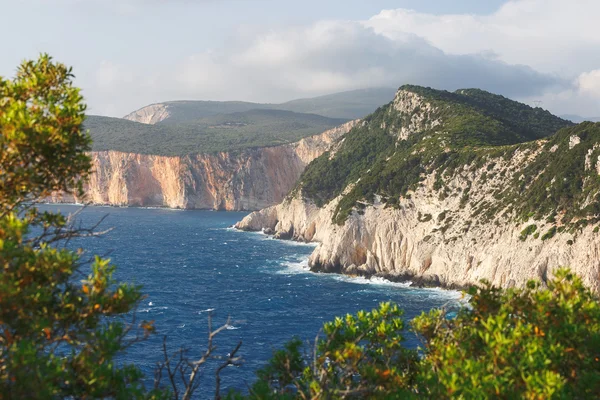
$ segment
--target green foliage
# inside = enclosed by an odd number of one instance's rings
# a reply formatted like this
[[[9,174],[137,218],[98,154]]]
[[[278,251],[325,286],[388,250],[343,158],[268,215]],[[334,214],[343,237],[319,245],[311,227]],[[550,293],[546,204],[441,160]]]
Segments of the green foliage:
[[[22,201],[40,198],[59,190],[69,192],[82,189],[76,184],[78,177],[85,178],[90,168],[90,160],[84,153],[90,146],[90,137],[80,129],[85,110],[79,90],[72,85],[72,70],[61,64],[54,64],[49,56],[43,56],[37,61],[27,61],[20,66],[13,81],[0,78],[0,167],[0,212],[6,212]]]
[[[528,236],[532,235],[537,229],[537,225],[533,224],[532,225],[528,225],[526,228],[521,231],[519,238],[521,241],[525,241],[526,240]]]
[[[133,365],[118,366],[113,359],[131,343],[142,339],[153,330],[152,323],[142,322],[138,328],[125,323],[122,315],[133,309],[142,297],[138,287],[117,283],[113,278],[114,267],[107,260],[96,258],[86,279],[82,273],[80,254],[53,245],[78,234],[61,214],[41,213],[24,202],[58,191],[69,192],[82,189],[79,182],[89,174],[90,160],[84,153],[89,149],[90,139],[81,129],[85,107],[77,89],[73,87],[71,70],[44,55],[37,61],[23,62],[13,81],[0,79],[0,244],[0,399],[94,398],[137,398],[160,397],[162,393],[147,393],[141,383],[141,372]]]
[[[541,238],[543,241],[548,240],[555,236],[557,229],[555,226],[552,226]]]
[[[347,120],[333,119],[311,114],[299,114],[288,111],[272,110],[252,110],[243,112],[220,115],[207,116],[197,120],[177,124],[169,123],[153,125],[144,124],[121,119],[96,116],[89,116],[84,124],[90,131],[93,141],[93,151],[117,150],[116,151],[173,156],[201,153],[212,153],[224,151],[235,151],[249,148],[274,146],[297,141],[305,137],[320,133],[328,129],[339,125]]]
[[[307,168],[301,178],[298,187],[304,197],[311,199],[320,206],[340,195],[348,185],[354,185],[340,200],[333,221],[342,225],[358,201],[371,201],[377,193],[386,199],[389,205],[395,206],[401,196],[405,196],[421,182],[426,174],[436,173],[435,190],[444,190],[444,176],[450,176],[464,167],[473,165],[483,167],[488,158],[505,157],[515,151],[514,145],[548,136],[571,123],[538,108],[533,108],[487,92],[476,90],[462,90],[452,93],[414,86],[403,86],[404,90],[421,96],[430,108],[429,112],[417,107],[410,116],[398,111],[392,103],[380,108],[347,134],[333,157],[328,153],[313,161]],[[424,122],[404,140],[398,138],[398,131],[408,126],[417,114]],[[461,198],[461,205],[465,206],[469,199],[468,189]],[[429,126],[426,121],[437,121]]]
[[[485,283],[480,287],[470,289],[470,306],[461,308],[455,317],[448,316],[444,310],[437,309],[416,318],[410,324],[422,338],[423,348],[410,351],[402,346],[405,324],[398,306],[383,302],[378,309],[339,319],[324,325],[324,337],[318,340],[313,351],[302,351],[302,343],[296,339],[275,354],[268,366],[259,372],[257,382],[253,385],[247,398],[255,399],[416,398],[447,399],[453,398],[474,399],[501,398],[546,399],[597,398],[600,394],[600,304],[597,298],[583,286],[581,279],[562,268],[544,289],[539,283],[531,282],[523,289],[500,289]],[[240,399],[241,395],[231,396]]]
[[[581,280],[566,270],[558,270],[546,289],[542,289],[538,283],[530,282],[525,289],[503,290],[487,285],[471,290],[471,308],[461,310],[455,318],[447,318],[438,310],[422,315],[413,321],[413,325],[425,340],[424,356],[419,376],[419,394],[429,398],[526,398],[530,399],[549,398],[597,398],[600,394],[600,303],[583,284]]]
[[[390,393],[400,394],[413,383],[414,367],[418,359],[417,353],[402,347],[404,326],[402,312],[397,305],[382,303],[379,308],[368,312],[361,311],[355,315],[348,315],[325,324],[323,330],[325,336],[315,344],[315,357],[308,365],[302,353],[302,343],[296,339],[292,341],[282,350],[276,352],[267,367],[258,372],[259,379],[250,390],[252,398],[260,399],[303,398],[319,399],[330,398],[388,398]]]

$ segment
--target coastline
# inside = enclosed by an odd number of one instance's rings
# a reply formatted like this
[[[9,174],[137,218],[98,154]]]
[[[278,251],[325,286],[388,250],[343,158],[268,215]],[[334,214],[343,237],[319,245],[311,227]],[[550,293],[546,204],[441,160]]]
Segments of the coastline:
[[[339,265],[337,268],[327,269],[320,265],[312,265],[308,264],[309,256],[306,260],[308,265],[306,271],[317,274],[334,275],[352,278],[362,278],[368,280],[380,279],[392,283],[406,285],[407,288],[420,289],[438,289],[450,292],[462,293],[473,285],[446,284],[440,281],[439,277],[419,276],[408,273],[400,274],[393,274],[369,273],[363,270],[356,269],[354,273],[345,273],[343,269]],[[315,249],[322,243],[312,240],[313,241],[299,240],[291,236],[283,235],[277,236],[269,230],[262,229],[256,230],[240,229],[235,225],[230,228],[240,232],[261,234],[273,240],[277,240],[286,243],[294,243],[310,245],[314,245]]]

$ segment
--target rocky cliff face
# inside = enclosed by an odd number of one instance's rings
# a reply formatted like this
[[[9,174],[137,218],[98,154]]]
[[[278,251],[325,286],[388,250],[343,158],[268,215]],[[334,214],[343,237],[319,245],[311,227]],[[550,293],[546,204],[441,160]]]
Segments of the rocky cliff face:
[[[363,176],[330,201],[320,207],[301,190],[279,204],[251,214],[235,225],[241,230],[263,230],[280,238],[319,243],[308,261],[311,269],[318,271],[381,276],[446,287],[465,286],[486,279],[502,287],[522,286],[530,279],[546,280],[558,266],[567,266],[580,275],[593,290],[600,291],[600,235],[596,218],[578,217],[568,222],[564,217],[569,211],[557,209],[548,215],[530,212],[525,218],[517,218],[518,202],[527,200],[512,196],[511,184],[517,183],[518,194],[533,187],[555,171],[552,166],[555,160],[581,159],[570,172],[582,178],[582,202],[576,209],[587,210],[593,203],[598,189],[590,183],[600,181],[600,161],[599,154],[600,132],[593,139],[591,126],[574,134],[531,142],[524,146],[501,147],[495,152],[487,149],[482,157],[468,159],[451,170],[432,167],[422,174],[419,181],[392,202],[380,195],[357,202],[345,221],[341,223],[336,218],[343,201],[360,183]],[[443,123],[443,118],[431,114],[439,106],[418,95],[401,91],[391,106],[403,113],[404,126],[391,127],[390,134],[402,140]],[[555,195],[554,185],[566,185],[567,178],[556,175],[542,188],[549,198]],[[449,146],[446,137],[441,146]],[[425,135],[425,140],[430,140],[432,135]]]
[[[147,106],[133,112],[125,116],[124,119],[136,122],[153,125],[158,123],[172,116],[166,104],[152,104],[154,105]]]
[[[86,201],[95,204],[125,206],[152,206],[189,209],[242,210],[256,210],[278,203],[293,188],[306,165],[325,151],[356,123],[350,122],[341,126],[294,143],[280,146],[245,150],[235,153],[200,154],[181,157],[172,157],[136,154],[108,151],[92,153],[94,171],[86,188],[87,199],[75,199],[56,196],[52,201]]]

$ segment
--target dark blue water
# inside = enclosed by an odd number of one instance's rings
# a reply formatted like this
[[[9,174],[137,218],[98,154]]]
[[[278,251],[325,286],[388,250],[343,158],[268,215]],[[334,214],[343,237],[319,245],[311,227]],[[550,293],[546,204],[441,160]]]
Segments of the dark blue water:
[[[243,367],[228,367],[223,374],[223,386],[244,389],[254,381],[254,372],[268,360],[274,350],[296,335],[305,340],[313,340],[324,322],[341,315],[375,307],[382,301],[395,301],[403,308],[410,319],[425,310],[455,301],[457,293],[438,290],[414,289],[398,284],[332,275],[316,274],[306,271],[307,259],[314,246],[274,240],[260,233],[241,232],[229,228],[247,213],[120,208],[88,207],[79,217],[85,226],[95,223],[104,215],[109,214],[100,228],[115,228],[101,238],[87,238],[75,243],[94,254],[108,255],[118,267],[116,276],[120,280],[142,285],[147,297],[138,310],[139,318],[154,320],[158,333],[146,341],[131,348],[122,361],[138,364],[151,379],[156,363],[162,359],[161,348],[163,335],[167,335],[169,348],[174,351],[183,346],[190,349],[190,356],[199,356],[206,342],[207,314],[212,309],[215,325],[224,324],[229,316],[233,319],[230,327],[217,337],[220,353],[227,353],[241,340],[243,344],[240,353],[245,361]],[[204,375],[198,398],[211,398],[215,380],[209,369]],[[60,209],[65,213],[73,212],[80,207],[60,205]],[[411,337],[407,344],[415,347],[416,339]]]

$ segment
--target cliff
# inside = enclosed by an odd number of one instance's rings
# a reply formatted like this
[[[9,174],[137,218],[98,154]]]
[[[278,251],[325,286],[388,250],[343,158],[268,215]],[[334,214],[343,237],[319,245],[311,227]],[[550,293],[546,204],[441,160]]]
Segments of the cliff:
[[[350,122],[320,134],[293,143],[279,146],[241,150],[237,152],[221,152],[213,154],[201,154],[175,157],[137,154],[112,151],[91,152],[94,172],[86,186],[86,199],[65,198],[58,195],[50,201],[85,201],[93,204],[127,206],[149,206],[191,209],[238,210],[255,210],[278,203],[293,188],[306,165],[327,150],[329,146],[350,129],[356,122]]]
[[[522,286],[533,277],[545,281],[557,266],[570,266],[594,291],[600,291],[600,124],[584,124],[573,126],[545,112],[479,91],[459,91],[453,94],[408,86],[400,90],[393,102],[365,120],[343,138],[335,154],[324,154],[309,166],[301,178],[298,188],[280,204],[251,214],[236,225],[239,230],[265,230],[279,238],[319,242],[308,263],[313,271],[382,276],[423,284],[450,287],[471,285],[485,279],[503,287]],[[338,168],[331,180],[326,174],[334,165]]]
[[[159,103],[147,106],[133,112],[125,116],[124,119],[132,121],[141,123],[154,125],[159,123],[167,119],[171,116],[171,112],[169,109],[168,105]]]

